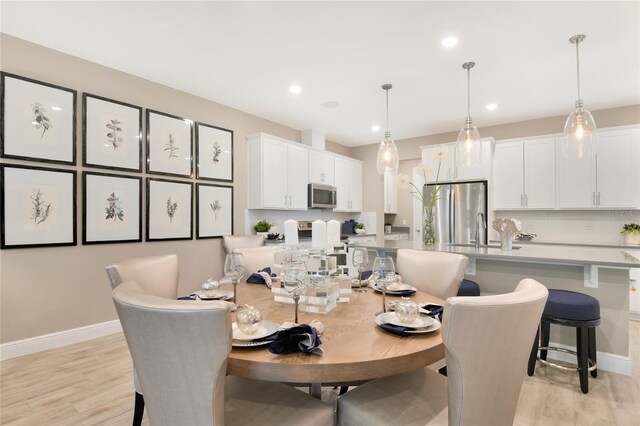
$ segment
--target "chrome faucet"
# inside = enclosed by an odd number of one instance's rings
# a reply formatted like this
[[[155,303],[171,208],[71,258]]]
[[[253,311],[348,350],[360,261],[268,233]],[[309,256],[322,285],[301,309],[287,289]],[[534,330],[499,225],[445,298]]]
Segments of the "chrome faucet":
[[[482,212],[478,212],[476,219],[475,241],[475,247],[478,248],[480,247],[481,231],[479,230],[487,228],[486,227],[486,223],[484,215]]]

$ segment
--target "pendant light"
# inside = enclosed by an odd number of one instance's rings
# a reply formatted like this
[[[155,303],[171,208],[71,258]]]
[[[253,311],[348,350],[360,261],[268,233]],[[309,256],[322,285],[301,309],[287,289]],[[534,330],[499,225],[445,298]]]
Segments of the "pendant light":
[[[577,90],[578,98],[575,103],[575,110],[570,113],[567,120],[564,128],[563,151],[564,156],[581,159],[590,157],[595,153],[594,140],[596,129],[596,125],[590,112],[583,108],[583,103],[580,92],[579,44],[584,40],[586,36],[582,34],[572,36],[569,40],[571,44],[575,44],[576,48],[577,82]]]
[[[386,173],[397,174],[399,163],[399,156],[395,142],[390,138],[389,125],[388,91],[392,88],[392,84],[385,84],[381,86],[386,93],[386,130],[384,139],[380,142],[377,158],[377,168],[378,174],[383,175]]]
[[[457,162],[459,167],[467,167],[480,164],[482,157],[482,145],[477,127],[473,125],[470,110],[470,70],[475,66],[475,62],[466,62],[461,67],[467,71],[468,94],[467,115],[464,126],[460,132],[457,141],[457,149],[456,154]]]

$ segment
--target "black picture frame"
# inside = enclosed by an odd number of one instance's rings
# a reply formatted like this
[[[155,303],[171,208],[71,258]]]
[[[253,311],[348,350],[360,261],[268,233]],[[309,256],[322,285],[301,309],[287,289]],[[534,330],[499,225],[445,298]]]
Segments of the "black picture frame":
[[[146,182],[146,241],[189,240],[193,239],[193,183],[189,182],[147,177]],[[185,212],[183,206],[189,207]]]
[[[136,172],[142,172],[142,107],[116,100],[88,93],[83,93],[82,100],[83,167],[89,167]],[[110,122],[106,124],[114,127],[107,129],[98,136],[99,128],[103,126],[108,111]],[[116,135],[118,129],[123,132],[121,136]],[[125,149],[117,154],[116,151]],[[122,120],[126,120],[123,125]],[[133,144],[133,148],[129,149]]]
[[[234,228],[234,187],[232,186],[200,183],[196,183],[196,239],[219,238],[225,235],[232,235]],[[218,201],[223,198],[222,204],[218,204],[221,212],[217,213],[210,201]],[[220,221],[220,225],[211,223],[213,218]],[[201,201],[207,196],[206,206]],[[227,204],[227,209],[224,208]]]
[[[0,157],[41,162],[72,165],[76,165],[76,113],[77,91],[69,88],[5,72],[0,72],[0,142]],[[26,107],[26,102],[30,104],[30,115],[34,116],[31,122],[27,123],[20,120]],[[41,143],[45,136],[50,140]]]
[[[82,245],[121,243],[133,243],[142,241],[142,176],[121,175],[88,171],[84,171],[82,175],[83,187],[83,216]]]
[[[146,173],[151,174],[193,178],[193,142],[194,130],[193,121],[177,116],[154,110],[146,109]],[[184,150],[188,151],[188,157],[184,156]]]
[[[5,249],[42,247],[77,246],[77,172],[73,170],[66,170],[15,164],[0,164],[0,225],[1,231],[0,248]],[[54,222],[47,219],[53,216]],[[30,206],[27,213],[26,205]]]
[[[233,130],[228,129],[196,121],[195,126],[196,179],[226,182],[232,183],[234,180],[234,134]],[[217,154],[213,151],[217,149]],[[214,161],[206,161],[210,159]]]

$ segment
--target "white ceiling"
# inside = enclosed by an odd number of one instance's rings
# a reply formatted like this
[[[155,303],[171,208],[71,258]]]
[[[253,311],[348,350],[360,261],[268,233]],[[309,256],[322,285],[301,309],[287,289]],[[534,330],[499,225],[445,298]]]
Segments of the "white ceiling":
[[[312,128],[325,133],[327,138],[351,147],[381,140],[385,125],[385,99],[381,84],[393,83],[390,93],[390,130],[394,140],[461,129],[466,115],[466,73],[460,66],[465,61],[476,61],[472,74],[472,116],[477,127],[570,113],[576,96],[575,49],[567,40],[578,32],[588,35],[580,50],[582,94],[586,108],[592,110],[640,103],[640,2],[317,2],[0,2],[0,31],[209,99],[300,130]],[[458,46],[448,50],[441,46],[442,38],[451,34],[459,38]],[[287,88],[293,83],[301,85],[302,93],[293,96]],[[490,101],[499,104],[495,112],[484,109]],[[336,108],[322,107],[324,102],[339,102]],[[376,122],[383,130],[373,134],[370,128]]]

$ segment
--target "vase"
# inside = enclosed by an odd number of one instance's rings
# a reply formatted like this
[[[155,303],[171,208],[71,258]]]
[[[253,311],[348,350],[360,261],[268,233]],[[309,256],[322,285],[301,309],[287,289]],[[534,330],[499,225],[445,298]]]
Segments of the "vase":
[[[435,223],[435,213],[433,208],[425,207],[424,212],[424,245],[429,246],[436,244]]]
[[[640,245],[640,234],[634,234],[626,233],[628,234],[624,234],[624,241],[626,245]]]
[[[513,235],[505,232],[506,233],[501,234],[501,250],[504,251],[512,251]]]

